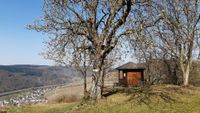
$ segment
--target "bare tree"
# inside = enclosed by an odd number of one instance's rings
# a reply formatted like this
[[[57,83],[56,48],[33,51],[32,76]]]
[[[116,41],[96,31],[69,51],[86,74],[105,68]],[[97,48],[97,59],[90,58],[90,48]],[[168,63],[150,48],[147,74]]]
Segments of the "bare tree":
[[[84,47],[89,52],[90,56],[90,62],[92,62],[92,67],[95,72],[93,75],[93,79],[94,81],[90,95],[94,101],[100,93],[101,79],[103,74],[102,69],[104,62],[106,58],[119,42],[119,39],[132,34],[138,31],[138,24],[134,24],[136,20],[133,16],[136,12],[137,6],[141,8],[143,4],[147,6],[148,0],[106,0],[108,1],[100,0],[86,0],[82,1],[76,0],[45,0],[43,9],[44,11],[44,15],[41,19],[37,20],[34,24],[29,26],[29,29],[33,29],[37,31],[46,33],[50,35],[50,40],[46,42],[50,51],[47,51],[50,53],[48,58],[52,58],[56,61],[60,61],[54,59],[60,59],[68,61],[72,60],[72,54],[81,52],[77,49],[72,48],[82,48],[82,44]],[[84,39],[87,43],[83,44]],[[82,52],[80,53],[84,56]]]
[[[158,16],[162,18],[155,24],[155,26],[147,28],[144,28],[140,35],[146,37],[144,42],[150,42],[148,47],[150,52],[155,50],[154,55],[155,56],[159,56],[160,58],[171,59],[177,63],[179,69],[181,70],[182,74],[183,85],[185,86],[189,84],[189,77],[190,69],[192,64],[192,60],[196,58],[195,54],[198,52],[199,36],[199,25],[200,15],[199,13],[200,5],[198,0],[190,0],[186,1],[176,0],[177,1],[171,0],[165,0],[161,1],[155,1],[155,9],[150,12],[147,12],[148,16],[153,17],[154,17]],[[149,39],[147,41],[147,38],[151,38]],[[153,14],[152,11],[153,11],[155,12]],[[157,55],[155,53],[159,53]],[[146,52],[145,55],[147,55]]]
[[[189,76],[190,70],[194,56],[195,52],[197,46],[195,45],[197,44],[196,39],[198,39],[199,25],[200,16],[199,11],[199,5],[200,5],[198,0],[191,0],[189,1],[183,1],[185,2],[179,1],[166,1],[166,6],[162,4],[163,10],[163,15],[164,19],[160,25],[162,24],[163,26],[157,28],[159,36],[165,45],[166,49],[170,50],[175,56],[178,60],[178,63],[182,72],[183,78],[183,85],[185,86],[189,84]]]
[[[86,40],[82,41],[82,45],[79,47],[75,46],[78,44],[74,44],[73,50],[74,49],[75,49],[73,54],[71,55],[73,55],[73,59],[71,63],[71,65],[75,67],[83,76],[84,82],[84,98],[86,101],[89,97],[89,92],[87,88],[87,79],[89,75],[88,74],[90,73],[92,65],[91,58],[89,51],[88,52],[86,41],[84,41]]]
[[[87,88],[87,77],[90,73],[91,74],[92,61],[90,53],[91,52],[90,47],[88,44],[87,40],[82,40],[82,38],[78,38],[75,40],[68,40],[69,42],[71,44],[65,45],[67,42],[65,42],[65,38],[61,37],[57,37],[57,38],[50,39],[47,43],[47,50],[43,53],[42,54],[46,59],[50,59],[53,60],[60,65],[68,66],[70,65],[79,71],[83,76],[83,85],[84,83],[83,89],[84,99],[88,99],[89,93],[88,89]],[[68,49],[64,48],[66,47],[70,49]]]

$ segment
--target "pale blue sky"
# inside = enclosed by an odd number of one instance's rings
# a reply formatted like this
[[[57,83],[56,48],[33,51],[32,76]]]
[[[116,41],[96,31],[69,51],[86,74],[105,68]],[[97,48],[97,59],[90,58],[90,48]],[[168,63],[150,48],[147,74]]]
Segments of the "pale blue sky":
[[[0,65],[5,64],[3,65],[14,64],[39,64],[44,65],[48,64],[52,65],[54,63],[50,62],[52,61],[44,60],[42,56],[38,55],[39,53],[43,51],[44,47],[43,42],[45,36],[40,33],[33,31],[27,30],[26,27],[27,24],[32,24],[34,20],[41,16],[42,16],[42,10],[43,0],[0,0]]]
[[[43,14],[42,10],[43,0],[0,0],[0,65],[24,64],[34,64],[47,65],[51,65],[55,64],[51,61],[43,59],[44,58],[38,54],[44,51],[44,46],[43,42],[45,37],[42,33],[39,33],[35,31],[31,31],[26,29],[26,25],[31,24],[32,24],[34,20],[42,16]],[[129,57],[126,57],[125,60],[128,61],[133,61],[133,59]],[[123,65],[124,62],[119,63]]]

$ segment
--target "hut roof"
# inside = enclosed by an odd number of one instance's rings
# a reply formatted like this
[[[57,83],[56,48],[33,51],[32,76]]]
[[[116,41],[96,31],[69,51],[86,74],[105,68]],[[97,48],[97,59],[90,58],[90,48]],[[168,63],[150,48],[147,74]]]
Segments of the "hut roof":
[[[118,70],[132,69],[145,69],[141,67],[140,67],[135,63],[131,62],[127,62],[129,63],[123,64],[123,65],[116,68]]]

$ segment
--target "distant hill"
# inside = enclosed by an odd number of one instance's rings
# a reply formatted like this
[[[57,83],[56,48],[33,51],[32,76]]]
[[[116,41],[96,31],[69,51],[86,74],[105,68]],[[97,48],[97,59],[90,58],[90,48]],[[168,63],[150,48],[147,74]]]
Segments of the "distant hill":
[[[61,84],[65,83],[69,83],[74,81],[78,79],[78,81],[82,77],[80,73],[75,69],[71,67],[52,66],[42,65],[0,65],[0,93],[3,92],[27,88],[34,87],[49,85]]]

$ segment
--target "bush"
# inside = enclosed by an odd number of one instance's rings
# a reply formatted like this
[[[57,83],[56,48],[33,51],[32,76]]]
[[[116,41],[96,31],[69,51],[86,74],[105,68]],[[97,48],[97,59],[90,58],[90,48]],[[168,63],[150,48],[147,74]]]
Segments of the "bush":
[[[56,102],[61,103],[69,103],[76,102],[80,100],[81,99],[76,96],[78,95],[69,95],[71,96],[67,95],[64,95],[60,97],[56,100]]]

